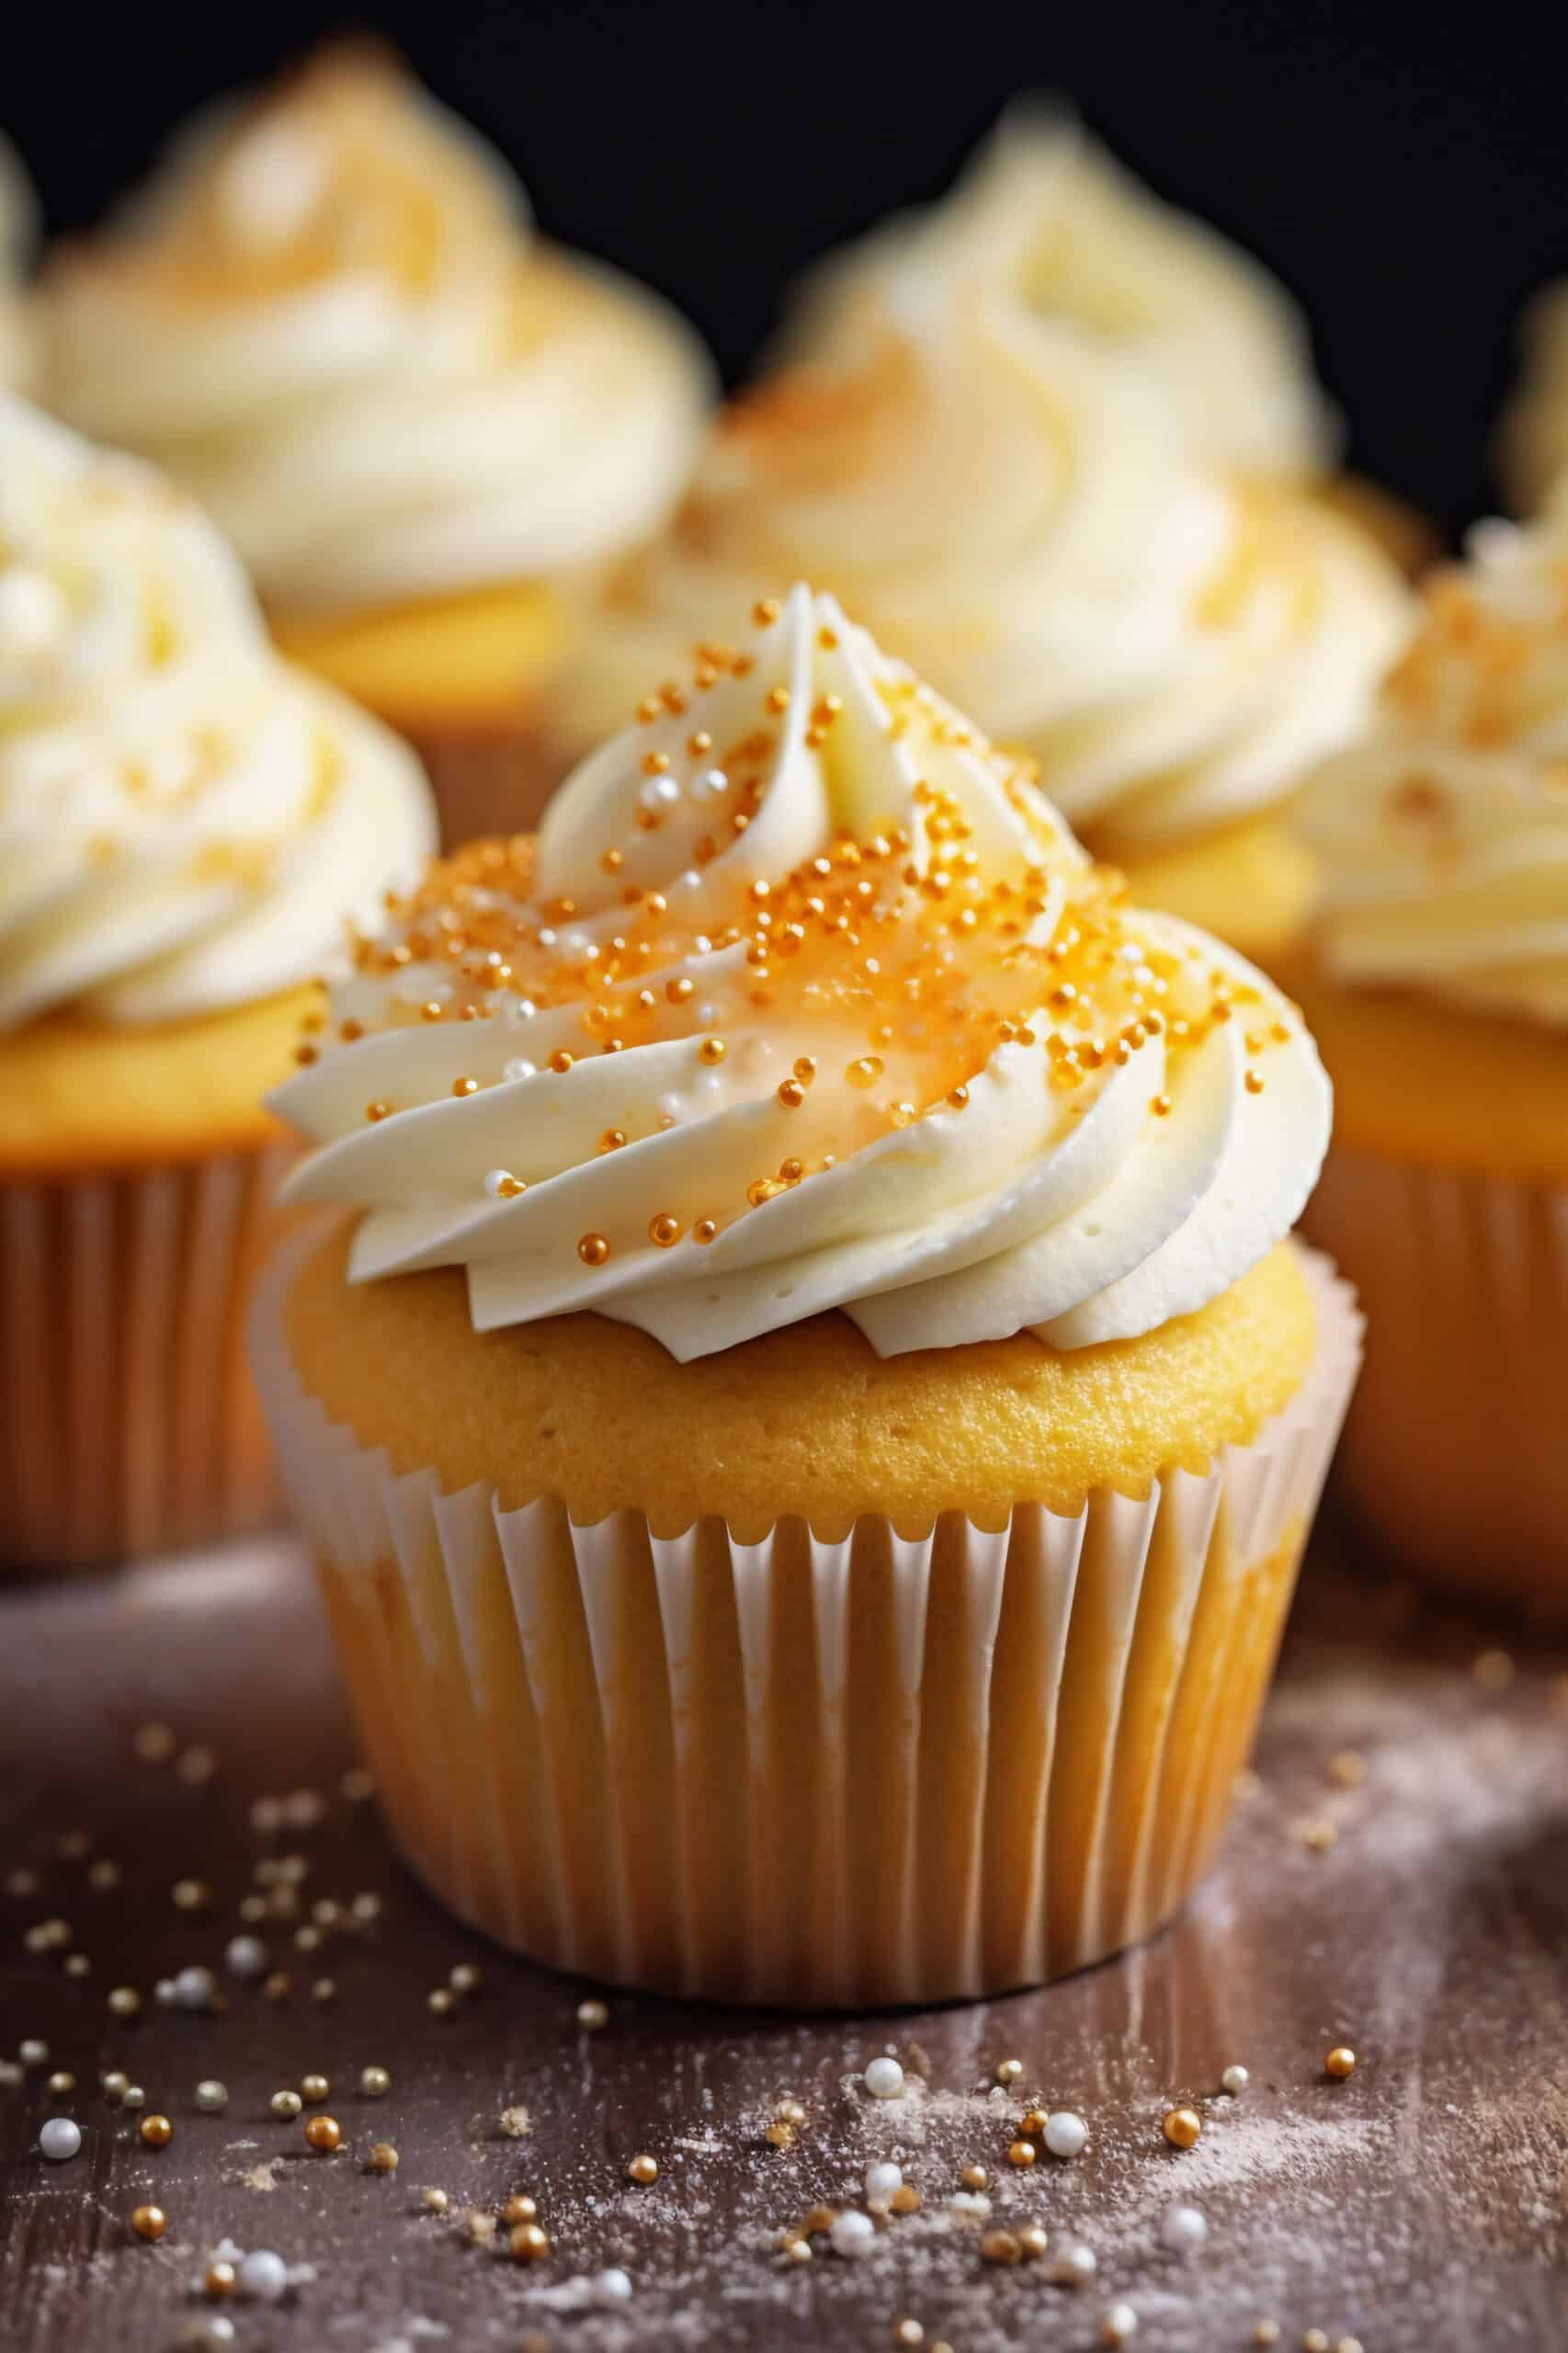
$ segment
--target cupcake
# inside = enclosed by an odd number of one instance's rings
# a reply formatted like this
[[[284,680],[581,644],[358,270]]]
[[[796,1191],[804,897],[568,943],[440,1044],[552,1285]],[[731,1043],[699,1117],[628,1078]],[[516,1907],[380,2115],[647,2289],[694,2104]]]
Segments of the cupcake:
[[[709,394],[709,367],[694,336],[658,299],[607,269],[551,247],[533,233],[522,191],[499,156],[370,44],[333,47],[256,99],[203,118],[173,149],[149,191],[102,237],[55,256],[45,290],[49,403],[85,431],[150,457],[192,491],[234,542],[260,589],[285,651],[353,694],[412,741],[432,775],[449,831],[518,824],[538,807],[532,705],[564,642],[563,588],[656,529],[679,492]]]
[[[585,761],[549,806],[537,841],[478,842],[433,870],[336,994],[320,1055],[276,1099],[313,1144],[291,1191],[340,1215],[288,1249],[256,1311],[256,1358],[293,1504],[320,1567],[346,1672],[394,1835],[415,1869],[467,1920],[550,1964],[687,1995],[806,2005],[932,2000],[1043,1980],[1152,1933],[1205,1868],[1248,1745],[1357,1352],[1355,1312],[1325,1265],[1286,1239],[1325,1146],[1329,1090],[1299,1018],[1261,973],[1176,918],[1137,912],[1014,763],[845,618],[801,587]]]
[[[0,387],[24,388],[33,366],[33,339],[23,290],[24,275],[36,231],[36,209],[28,179],[12,146],[0,135]]]
[[[1301,776],[1356,734],[1408,621],[1408,592],[1367,534],[1293,487],[1228,471],[1196,449],[1180,412],[1160,387],[1074,323],[1032,313],[990,278],[938,286],[926,277],[903,279],[861,305],[853,352],[778,373],[729,410],[669,530],[618,577],[554,699],[564,744],[574,749],[630,714],[638,684],[673,673],[693,640],[712,637],[768,583],[803,574],[830,584],[854,617],[1002,740],[1036,759],[1044,787],[1095,850],[1125,869],[1138,894],[1267,960],[1297,938],[1312,906],[1313,866],[1283,818]]]
[[[1370,1325],[1367,1369],[1342,1449],[1344,1486],[1369,1529],[1408,1567],[1457,1587],[1521,1605],[1539,1618],[1568,1619],[1568,514],[1523,534],[1498,524],[1477,535],[1471,561],[1432,585],[1415,643],[1391,676],[1368,740],[1326,767],[1302,807],[1327,878],[1312,961],[1293,976],[1338,1089],[1338,1135],[1308,1224],[1361,1286]]]
[[[269,1245],[272,1193],[290,1144],[259,1099],[287,1071],[301,1029],[320,1021],[313,976],[340,940],[346,915],[375,920],[385,887],[426,856],[435,839],[427,792],[412,754],[358,709],[278,662],[238,564],[201,516],[141,464],[94,449],[12,395],[0,394],[0,1326],[2,1557],[9,1565],[51,1566],[192,1542],[256,1521],[272,1506],[275,1483],[244,1355],[243,1312],[251,1272]]]

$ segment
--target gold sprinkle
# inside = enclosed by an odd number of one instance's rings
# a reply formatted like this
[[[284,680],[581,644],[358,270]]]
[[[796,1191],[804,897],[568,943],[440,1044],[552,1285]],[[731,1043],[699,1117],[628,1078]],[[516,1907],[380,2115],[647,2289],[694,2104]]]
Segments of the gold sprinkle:
[[[727,1049],[723,1039],[710,1036],[703,1040],[699,1048],[699,1060],[707,1066],[716,1066],[724,1060]]]
[[[602,1267],[611,1255],[609,1243],[604,1235],[597,1233],[588,1233],[579,1237],[576,1246],[577,1255],[583,1263],[591,1267]]]
[[[1200,2136],[1203,2129],[1201,2118],[1193,2108],[1182,2106],[1168,2110],[1163,2118],[1162,2128],[1165,2139],[1174,2147],[1184,2150],[1191,2148]]]
[[[1335,2045],[1327,2052],[1324,2063],[1326,2074],[1334,2080],[1346,2080],[1353,2072],[1357,2063],[1357,2053],[1347,2045]]]
[[[479,1082],[471,1076],[462,1076],[453,1082],[451,1092],[454,1097],[462,1098],[472,1096],[478,1091]]]
[[[628,2177],[638,2186],[651,2186],[658,2177],[658,2167],[656,2160],[650,2154],[644,2153],[634,2155],[626,2167]]]

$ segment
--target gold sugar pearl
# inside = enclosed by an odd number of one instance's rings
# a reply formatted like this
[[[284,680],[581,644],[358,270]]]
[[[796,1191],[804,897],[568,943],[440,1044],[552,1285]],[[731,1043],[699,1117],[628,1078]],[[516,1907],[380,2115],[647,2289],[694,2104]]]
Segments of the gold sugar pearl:
[[[679,1005],[687,1002],[694,993],[695,984],[688,976],[681,976],[667,982],[665,988],[665,999],[672,1005]]]
[[[697,730],[687,740],[687,750],[693,758],[702,757],[712,749],[713,739],[710,733],[704,730]]]
[[[324,2074],[310,2074],[301,2078],[300,2089],[305,2102],[314,2104],[324,2102],[330,2095],[330,2081]]]
[[[233,2296],[237,2290],[238,2274],[234,2263],[220,2259],[210,2266],[205,2275],[203,2284],[205,2293],[211,2301],[225,2300]]]
[[[727,1049],[724,1040],[721,1038],[710,1036],[703,1040],[699,1048],[699,1059],[704,1065],[714,1066],[724,1061]]]
[[[775,2116],[780,2122],[796,2127],[802,2125],[807,2121],[807,2110],[801,2102],[791,2097],[787,2097],[779,2100],[775,2109]]]
[[[663,775],[670,769],[671,762],[668,755],[658,751],[651,751],[644,756],[642,765],[644,775],[652,778]]]
[[[994,2071],[994,2081],[1004,2086],[1010,2086],[1020,2078],[1023,2073],[1023,2063],[1016,2058],[1005,2058],[997,2063]]]
[[[1049,2120],[1047,2111],[1036,2105],[1030,2108],[1020,2120],[1018,2130],[1021,2136],[1032,2138],[1043,2132]]]
[[[988,2263],[1010,2266],[1019,2262],[1022,2253],[1018,2238],[1013,2233],[1004,2230],[994,2230],[984,2234],[979,2245],[982,2259]]]
[[[549,1059],[549,1068],[558,1074],[563,1074],[574,1067],[575,1058],[569,1050],[562,1048],[552,1052]]]
[[[769,627],[778,620],[782,608],[778,597],[768,597],[758,600],[752,608],[752,620],[758,628]]]
[[[764,2138],[769,2145],[780,2149],[787,2149],[793,2146],[796,2135],[794,2127],[785,2121],[776,2119],[765,2128]]]
[[[765,699],[766,708],[774,714],[782,714],[790,708],[790,699],[789,690],[780,685],[769,690]]]
[[[893,2192],[890,2201],[890,2208],[892,2212],[902,2215],[908,2215],[920,2211],[922,2202],[920,2191],[910,2184],[905,2183]]]
[[[304,2139],[314,2153],[332,2154],[340,2147],[342,2137],[341,2127],[335,2119],[326,2115],[312,2117],[304,2126]]]
[[[167,2227],[167,2218],[164,2210],[155,2204],[149,2203],[137,2206],[130,2216],[131,2228],[138,2237],[148,2243],[155,2243],[165,2236]]]
[[[696,1221],[691,1230],[693,1241],[701,1245],[709,1245],[716,1239],[720,1229],[716,1222],[710,1218],[704,1217]]]
[[[782,1108],[800,1108],[805,1100],[805,1089],[798,1080],[791,1078],[782,1082],[777,1089],[778,1099]]]
[[[1338,2045],[1329,2049],[1324,2063],[1326,2075],[1336,2080],[1345,2080],[1352,2074],[1357,2063],[1357,2054],[1349,2046]]]
[[[969,1090],[966,1085],[960,1084],[954,1086],[948,1095],[947,1101],[949,1107],[960,1111],[968,1106],[970,1099]]]
[[[576,1245],[577,1256],[585,1266],[597,1268],[607,1263],[611,1254],[610,1245],[606,1236],[597,1233],[587,1233],[580,1237]]]
[[[808,1086],[816,1075],[818,1065],[815,1058],[809,1055],[802,1055],[796,1060],[793,1065],[793,1074],[802,1086]]]
[[[370,2170],[384,2176],[395,2173],[400,2162],[399,2153],[393,2144],[383,2141],[373,2144],[369,2153],[369,2163]]]
[[[377,1099],[367,1104],[365,1113],[366,1120],[371,1123],[378,1123],[391,1115],[392,1107],[384,1100]]]
[[[1167,2110],[1163,2119],[1162,2129],[1165,2139],[1174,2147],[1184,2150],[1191,2148],[1201,2135],[1203,2120],[1193,2108],[1182,2106]]]
[[[143,2118],[139,2128],[142,2141],[151,2148],[161,2149],[166,2146],[173,2138],[173,2127],[169,2119],[162,2114],[152,2114]]]
[[[986,2167],[977,2163],[971,2163],[961,2169],[960,2177],[965,2188],[976,2193],[988,2188],[990,2177]]]
[[[1168,1116],[1172,1108],[1172,1103],[1169,1096],[1163,1093],[1151,1097],[1149,1108],[1155,1117],[1164,1118]]]
[[[462,1076],[453,1082],[451,1091],[453,1097],[460,1099],[474,1095],[478,1090],[478,1082],[471,1076]]]
[[[869,1088],[881,1074],[883,1067],[881,1059],[875,1056],[859,1057],[848,1064],[844,1074],[847,1084],[861,1089]]]
[[[1028,2141],[1019,2138],[1010,2144],[1006,2153],[1009,2164],[1019,2169],[1027,2169],[1036,2163],[1036,2152]]]
[[[658,2167],[656,2160],[650,2154],[643,2153],[633,2156],[626,2167],[628,2177],[638,2186],[651,2186],[658,2177]]]
[[[510,2233],[508,2242],[509,2251],[515,2260],[530,2264],[543,2259],[551,2254],[551,2242],[546,2233],[536,2222],[518,2223]]]
[[[672,1247],[680,1238],[681,1229],[677,1219],[672,1213],[657,1213],[650,1222],[648,1229],[650,1239],[658,1248]]]
[[[1245,1074],[1244,1084],[1247,1092],[1255,1096],[1259,1095],[1265,1090],[1265,1080],[1256,1071],[1249,1069]]]
[[[1049,2235],[1043,2226],[1038,2223],[1031,2223],[1022,2228],[1017,2234],[1021,2256],[1028,2260],[1040,2259],[1048,2253],[1050,2245]]]
[[[627,1143],[627,1137],[624,1131],[619,1129],[607,1129],[598,1139],[597,1152],[602,1155],[625,1147]]]
[[[538,2211],[536,2202],[532,2197],[523,2193],[516,2193],[508,2200],[503,2211],[502,2220],[510,2227],[537,2221]]]

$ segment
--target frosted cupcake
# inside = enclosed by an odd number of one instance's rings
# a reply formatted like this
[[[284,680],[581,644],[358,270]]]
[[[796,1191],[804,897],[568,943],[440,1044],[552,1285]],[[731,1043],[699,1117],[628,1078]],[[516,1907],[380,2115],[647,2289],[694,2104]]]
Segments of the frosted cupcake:
[[[315,1145],[293,1190],[349,1215],[288,1255],[257,1317],[257,1367],[393,1830],[414,1865],[463,1916],[544,1961],[679,1992],[807,2005],[933,1999],[1045,1979],[1152,1932],[1205,1868],[1247,1746],[1356,1355],[1354,1313],[1327,1269],[1287,1241],[1328,1134],[1328,1087],[1295,1013],[1258,972],[1176,919],[1138,913],[1012,762],[823,599],[799,588],[728,654],[710,653],[567,781],[533,842],[478,843],[433,870],[336,995],[321,1054],[278,1098]]]
[[[340,943],[346,915],[376,921],[385,887],[419,863],[435,840],[427,791],[411,754],[356,708],[277,661],[238,564],[200,515],[142,465],[98,452],[12,396],[0,395],[0,1484],[6,1501],[0,1560],[42,1567],[199,1540],[258,1519],[275,1495],[265,1435],[244,1366],[242,1324],[250,1274],[271,1240],[271,1195],[290,1145],[259,1098],[289,1068],[302,1029],[320,1018],[314,975]]]
[[[1312,903],[1313,866],[1282,819],[1300,777],[1356,733],[1407,623],[1407,595],[1392,566],[1363,532],[1295,490],[1227,472],[1196,450],[1179,411],[1156,387],[1074,324],[1030,313],[984,278],[940,288],[926,277],[898,280],[860,307],[853,354],[778,374],[729,411],[669,531],[617,581],[556,701],[563,735],[577,745],[629,713],[639,681],[669,675],[693,638],[714,635],[769,582],[803,574],[830,584],[855,617],[1003,740],[1037,759],[1044,787],[1098,853],[1124,867],[1139,894],[1267,958],[1297,937]]]
[[[148,192],[104,237],[58,255],[46,280],[50,404],[95,437],[146,453],[191,490],[238,546],[290,653],[366,702],[415,743],[433,776],[449,831],[519,824],[539,805],[531,760],[533,698],[562,649],[562,587],[655,529],[682,487],[709,393],[708,365],[692,334],[651,293],[536,236],[513,175],[476,134],[426,97],[381,50],[359,43],[328,50],[260,97],[201,119],[173,150]]]
[[[1466,566],[1434,584],[1415,644],[1390,678],[1374,731],[1318,779],[1302,809],[1326,871],[1326,900],[1313,964],[1294,976],[1337,1085],[1339,1132],[1309,1224],[1359,1283],[1369,1314],[1369,1364],[1343,1448],[1344,1481],[1372,1530],[1411,1567],[1458,1586],[1515,1600],[1539,1616],[1568,1619],[1568,514],[1527,534],[1491,525]]]

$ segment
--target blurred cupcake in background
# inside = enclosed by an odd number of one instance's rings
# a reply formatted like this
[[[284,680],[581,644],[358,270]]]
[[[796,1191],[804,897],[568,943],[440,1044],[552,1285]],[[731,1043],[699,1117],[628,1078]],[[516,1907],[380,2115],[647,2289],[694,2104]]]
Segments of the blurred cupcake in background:
[[[1520,379],[1502,423],[1495,453],[1504,488],[1515,513],[1527,517],[1539,513],[1558,483],[1568,483],[1568,279],[1545,287],[1527,308],[1522,326]]]
[[[1369,1318],[1368,1364],[1341,1455],[1346,1489],[1378,1539],[1412,1569],[1475,1593],[1507,1598],[1542,1618],[1568,1619],[1568,501],[1528,533],[1492,524],[1477,534],[1471,561],[1431,585],[1420,634],[1389,682],[1368,739],[1324,769],[1302,804],[1303,821],[1325,870],[1325,902],[1312,961],[1292,976],[1337,1087],[1337,1139],[1307,1223],[1360,1285]]]
[[[1289,1239],[1329,1131],[1328,1085],[1296,1013],[1258,972],[1187,925],[1131,906],[1120,877],[1093,865],[1017,763],[804,586],[672,684],[566,781],[533,841],[480,842],[434,869],[334,995],[333,1029],[277,1099],[314,1144],[296,1190],[347,1222],[290,1243],[256,1313],[257,1366],[392,1827],[413,1864],[471,1922],[551,1964],[687,1994],[814,2005],[945,1999],[1056,1976],[1153,1931],[1205,1869],[1246,1751],[1358,1352],[1346,1290]]]
[[[354,694],[413,741],[431,772],[449,833],[519,824],[538,807],[539,779],[531,771],[533,699],[563,646],[562,588],[657,529],[683,485],[710,394],[710,368],[695,336],[659,299],[607,268],[552,248],[534,233],[522,190],[497,153],[419,88],[379,46],[357,42],[328,49],[260,96],[205,115],[173,147],[149,189],[99,237],[57,253],[44,280],[49,403],[85,432],[147,455],[189,489],[232,539],[255,578],[284,650]]]
[[[577,750],[630,714],[640,683],[667,676],[772,580],[805,575],[829,584],[853,616],[1005,743],[1038,762],[1041,784],[1097,855],[1125,867],[1137,894],[1267,958],[1296,938],[1312,906],[1313,865],[1281,817],[1300,777],[1356,734],[1408,622],[1409,597],[1392,563],[1366,534],[1290,483],[1231,471],[1197,447],[1184,413],[1158,384],[1074,322],[1036,313],[994,277],[903,271],[869,290],[842,353],[782,369],[728,409],[671,528],[618,575],[553,703],[566,745]]]
[[[1033,102],[1011,108],[944,200],[895,217],[807,275],[787,328],[785,349],[795,359],[851,355],[861,334],[876,335],[879,301],[899,278],[989,284],[998,300],[1034,318],[1074,324],[1119,355],[1176,408],[1197,451],[1228,470],[1273,481],[1297,480],[1362,524],[1408,574],[1426,568],[1439,550],[1428,522],[1374,484],[1338,471],[1341,423],[1315,375],[1308,329],[1296,304],[1264,265],[1210,226],[1162,199],[1122,167],[1067,108]]]
[[[140,462],[99,452],[14,396],[0,394],[0,1493],[6,1496],[0,1560],[43,1568],[219,1536],[264,1517],[275,1496],[267,1448],[244,1361],[242,1325],[250,1275],[270,1239],[273,1191],[290,1146],[261,1101],[320,1018],[319,974],[341,943],[346,918],[379,922],[385,889],[426,855],[436,836],[427,788],[408,748],[337,693],[278,662],[239,564],[200,513]]]
[[[22,165],[10,143],[0,135],[0,387],[27,390],[32,372],[35,356],[32,324],[23,290],[24,277],[37,236],[37,212],[31,188]]]

